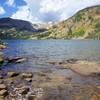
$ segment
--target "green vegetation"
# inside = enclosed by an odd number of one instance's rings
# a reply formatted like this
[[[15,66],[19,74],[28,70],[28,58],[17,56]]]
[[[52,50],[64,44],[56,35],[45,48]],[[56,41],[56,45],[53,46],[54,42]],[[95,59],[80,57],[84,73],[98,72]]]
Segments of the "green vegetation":
[[[82,20],[82,16],[80,15],[76,15],[75,17],[75,21],[77,21],[77,22]]]
[[[39,36],[42,40],[42,38],[45,39],[43,38],[49,39],[47,38],[60,39],[78,39],[76,38],[81,39],[100,39],[100,9],[99,11],[100,7],[100,6],[93,6],[95,7],[90,7],[82,10],[77,13],[73,16],[67,20],[66,20],[55,25],[46,32],[45,32],[44,36],[42,33],[42,35],[40,34]],[[47,36],[46,34],[47,32]]]
[[[3,39],[29,39],[32,35],[33,37],[35,33],[36,34],[35,32],[21,31],[20,29],[20,31],[13,28],[12,29],[4,28],[2,29],[0,29],[0,38]]]
[[[94,25],[95,31],[95,32],[99,32],[100,34],[100,22],[99,22]]]
[[[100,7],[99,5],[97,6],[91,7],[84,9],[80,11],[70,18],[64,21],[54,25],[49,29],[47,31],[41,32],[31,32],[25,31],[19,30],[21,31],[14,29],[16,28],[1,28],[0,31],[0,38],[3,39],[78,39],[76,38],[81,39],[100,39]]]
[[[76,37],[83,36],[85,32],[83,28],[81,28],[83,27],[79,28],[74,31],[73,31],[72,35]]]
[[[42,37],[47,37],[52,33],[48,32],[44,32],[39,34],[33,35],[39,39],[44,38]]]

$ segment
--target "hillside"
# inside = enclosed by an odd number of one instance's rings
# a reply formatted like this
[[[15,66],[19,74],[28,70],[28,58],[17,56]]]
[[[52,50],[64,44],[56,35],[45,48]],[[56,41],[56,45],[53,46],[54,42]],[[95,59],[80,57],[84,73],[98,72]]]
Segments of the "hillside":
[[[100,39],[100,6],[93,6],[95,7],[90,7],[82,10],[80,11],[70,18],[66,20],[55,25],[46,32],[44,32],[40,34],[39,34],[35,36],[39,38],[37,39],[51,39],[49,38],[58,39]]]
[[[53,23],[49,24],[33,24],[27,21],[20,20],[8,18],[1,18],[0,21],[0,39],[100,39],[100,6],[92,6],[94,7],[89,7],[82,10],[78,12],[70,18],[64,21],[60,22],[56,24]]]
[[[36,24],[33,24],[27,21],[15,19],[9,18],[1,18],[0,21],[0,39],[27,39],[34,35],[34,34],[45,31],[46,29],[40,27]]]

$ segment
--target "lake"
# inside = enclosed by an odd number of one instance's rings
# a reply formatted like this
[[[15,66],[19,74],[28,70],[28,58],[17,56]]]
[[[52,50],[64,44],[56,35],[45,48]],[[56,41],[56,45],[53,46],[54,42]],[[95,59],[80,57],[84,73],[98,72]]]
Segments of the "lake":
[[[32,91],[33,87],[35,89],[34,85],[36,85],[38,89],[39,84],[40,86],[44,86],[45,88],[42,87],[43,91],[45,91],[46,95],[48,95],[49,98],[55,96],[59,99],[54,100],[75,100],[71,98],[74,96],[72,95],[76,96],[75,99],[78,96],[85,99],[81,99],[84,100],[90,100],[91,96],[94,92],[95,93],[94,87],[95,87],[100,84],[99,76],[95,76],[95,77],[91,75],[87,76],[81,74],[77,72],[70,68],[69,67],[71,64],[66,67],[67,68],[62,68],[62,64],[61,66],[59,62],[62,62],[72,58],[77,59],[83,59],[92,61],[93,60],[99,61],[100,59],[100,41],[98,40],[5,40],[5,43],[7,43],[7,48],[3,50],[3,51],[5,58],[8,58],[23,57],[27,58],[27,61],[20,63],[3,63],[5,64],[1,67],[1,71],[6,78],[9,76],[6,76],[9,71],[19,72],[20,74],[15,79],[14,77],[13,83],[12,83],[10,88],[18,86],[23,84],[23,86],[29,86]],[[31,83],[26,81],[25,79],[21,77],[21,75],[24,72],[32,72],[33,74],[32,82]],[[60,98],[67,98],[65,99],[60,99],[59,98],[60,95]],[[9,82],[9,78],[7,82]],[[8,79],[4,80],[6,81]],[[45,89],[46,87],[46,91]]]
[[[4,51],[3,49],[4,55],[6,57],[10,57],[23,56],[28,57],[28,61],[22,64],[10,65],[5,65],[3,68],[6,70],[30,70],[28,71],[36,70],[44,68],[54,68],[56,67],[49,65],[51,64],[47,64],[48,61],[61,61],[66,60],[71,58],[80,59],[98,60],[100,59],[100,40],[5,40],[6,44],[7,42],[7,47]]]

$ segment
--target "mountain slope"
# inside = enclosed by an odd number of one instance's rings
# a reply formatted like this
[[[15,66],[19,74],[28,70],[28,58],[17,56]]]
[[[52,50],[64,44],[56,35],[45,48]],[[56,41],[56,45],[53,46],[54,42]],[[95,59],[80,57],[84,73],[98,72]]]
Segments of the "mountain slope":
[[[33,32],[36,31],[35,27],[34,29],[31,23],[27,21],[14,19],[8,18],[1,18],[0,21],[0,28],[15,28],[17,30],[24,30]]]
[[[95,7],[90,7],[82,10],[77,13],[73,16],[67,20],[66,20],[55,25],[46,32],[44,32],[38,35],[39,40],[40,39],[43,38],[41,39],[46,39],[47,37],[47,39],[51,38],[58,39],[100,39],[100,6],[93,6]]]
[[[27,39],[34,35],[35,34],[39,32],[42,32],[46,30],[47,29],[44,29],[40,27],[39,28],[37,24],[33,24],[27,21],[15,19],[9,18],[1,18],[0,21],[0,39]]]

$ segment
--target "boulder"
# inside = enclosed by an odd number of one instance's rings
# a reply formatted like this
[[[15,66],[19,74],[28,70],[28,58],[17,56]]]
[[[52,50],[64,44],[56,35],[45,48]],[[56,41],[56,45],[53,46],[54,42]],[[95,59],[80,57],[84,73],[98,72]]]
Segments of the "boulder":
[[[4,60],[5,59],[1,56],[3,55],[0,55],[0,66],[3,64]]]
[[[23,73],[20,75],[24,78],[32,78],[33,76],[33,74],[31,73]]]
[[[28,93],[30,89],[28,88],[30,87],[24,86],[20,88],[16,88],[16,90],[19,94],[24,95]]]
[[[0,75],[0,79],[3,79],[3,75]]]
[[[8,87],[4,84],[0,84],[0,90],[6,89]]]
[[[32,82],[32,78],[26,78],[25,80],[28,82]]]
[[[8,93],[7,90],[0,90],[0,96],[5,97],[9,94]]]
[[[19,75],[19,73],[15,72],[8,72],[8,76],[11,77],[15,77]]]
[[[0,49],[5,49],[7,47],[4,45],[0,44]]]
[[[23,62],[27,60],[26,58],[22,58],[15,61],[17,62],[14,63],[19,63]]]
[[[27,100],[35,100],[35,96],[33,95],[28,95],[27,98]]]
[[[5,98],[1,96],[0,95],[0,100],[5,100]]]
[[[21,63],[27,60],[26,58],[20,57],[16,57],[14,58],[9,58],[5,59],[9,62],[7,63]]]
[[[69,63],[73,64],[77,62],[79,60],[75,59],[71,58],[73,59],[69,59],[65,61],[68,63]]]

